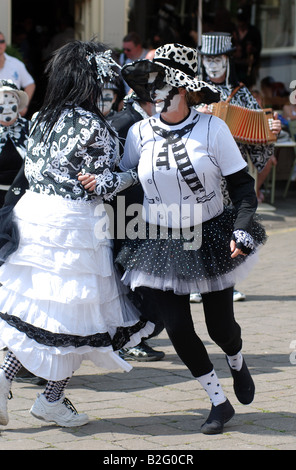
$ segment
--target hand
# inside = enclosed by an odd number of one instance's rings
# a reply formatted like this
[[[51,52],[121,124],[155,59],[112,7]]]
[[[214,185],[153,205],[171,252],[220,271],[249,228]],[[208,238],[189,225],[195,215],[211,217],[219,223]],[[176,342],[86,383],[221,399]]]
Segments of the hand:
[[[78,175],[78,179],[87,191],[93,192],[95,190],[96,184],[95,175],[89,174],[86,173],[86,174],[79,173]]]
[[[239,255],[247,256],[246,255],[242,250],[237,248],[236,246],[236,242],[233,240],[231,240],[230,244],[230,248],[232,255],[231,253],[231,258],[235,258]]]
[[[28,107],[26,107],[24,108],[23,109],[20,113],[19,112],[20,116],[24,117],[26,114],[28,110]]]
[[[272,133],[276,134],[277,136],[280,133],[281,129],[281,122],[282,121],[278,120],[278,113],[274,113],[272,124],[271,130],[272,128]]]

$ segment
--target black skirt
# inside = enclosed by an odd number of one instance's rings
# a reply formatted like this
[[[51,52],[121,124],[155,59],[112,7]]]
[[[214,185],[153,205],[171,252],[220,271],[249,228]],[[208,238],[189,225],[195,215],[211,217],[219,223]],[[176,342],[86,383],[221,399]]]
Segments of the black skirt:
[[[251,234],[254,240],[254,248],[250,254],[246,256],[241,255],[231,259],[230,242],[233,232],[235,217],[234,209],[227,208],[221,215],[206,222],[184,234],[184,231],[177,234],[175,230],[158,227],[154,230],[147,224],[145,228],[146,234],[140,233],[136,239],[127,238],[122,245],[116,257],[116,262],[124,269],[123,282],[133,288],[143,286],[165,290],[173,290],[178,294],[185,294],[198,292],[202,293],[224,289],[234,285],[246,276],[257,257],[255,256],[259,246],[265,243],[267,238],[265,230],[258,220],[253,221]]]

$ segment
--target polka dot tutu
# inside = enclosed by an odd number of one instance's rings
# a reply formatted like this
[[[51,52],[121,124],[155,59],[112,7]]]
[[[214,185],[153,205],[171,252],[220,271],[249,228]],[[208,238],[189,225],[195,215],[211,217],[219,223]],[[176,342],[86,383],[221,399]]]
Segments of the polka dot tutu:
[[[250,255],[231,258],[230,245],[234,225],[235,215],[233,209],[226,209],[221,215],[204,223],[199,227],[194,228],[195,238],[200,246],[195,249],[193,238],[187,239],[181,231],[178,238],[171,229],[158,227],[154,234],[154,238],[151,238],[151,227],[146,226],[146,235],[138,234],[138,239],[126,239],[115,261],[124,268],[125,272],[123,279],[124,283],[130,285],[132,289],[143,285],[164,290],[173,290],[177,293],[182,294],[220,290],[232,286],[246,275],[254,263],[254,256],[259,246],[266,242],[266,234],[264,228],[257,220],[253,222],[252,231],[255,247]]]

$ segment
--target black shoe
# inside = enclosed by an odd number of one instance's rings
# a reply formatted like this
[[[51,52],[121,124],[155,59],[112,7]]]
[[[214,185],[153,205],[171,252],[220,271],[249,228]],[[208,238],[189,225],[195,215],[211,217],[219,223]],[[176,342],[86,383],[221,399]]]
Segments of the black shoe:
[[[244,359],[243,358],[243,363],[242,368],[238,371],[232,369],[228,363],[233,379],[233,386],[235,394],[237,398],[241,403],[246,405],[251,403],[253,401],[255,393],[255,385]]]
[[[211,411],[205,423],[201,427],[201,432],[205,434],[217,434],[222,433],[224,428],[224,424],[228,422],[234,415],[235,411],[227,398],[225,402],[217,406],[212,405]]]
[[[149,346],[145,341],[141,341],[141,343],[136,346],[132,348],[122,348],[119,353],[122,358],[126,360],[147,362],[152,361],[158,361],[162,359],[165,355],[165,353],[161,351],[156,351]]]
[[[45,379],[38,377],[34,375],[26,369],[23,367],[22,367],[17,374],[14,380],[18,382],[31,383],[37,385],[44,385],[48,382]]]

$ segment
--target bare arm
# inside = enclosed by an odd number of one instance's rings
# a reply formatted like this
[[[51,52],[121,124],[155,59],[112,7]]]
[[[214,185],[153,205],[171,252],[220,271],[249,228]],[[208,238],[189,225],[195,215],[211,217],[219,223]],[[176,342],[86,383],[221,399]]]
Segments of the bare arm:
[[[29,104],[34,94],[36,87],[35,83],[33,83],[24,88],[24,90],[27,94],[29,98]],[[28,110],[28,107],[25,107],[20,113],[21,116],[25,116]]]

